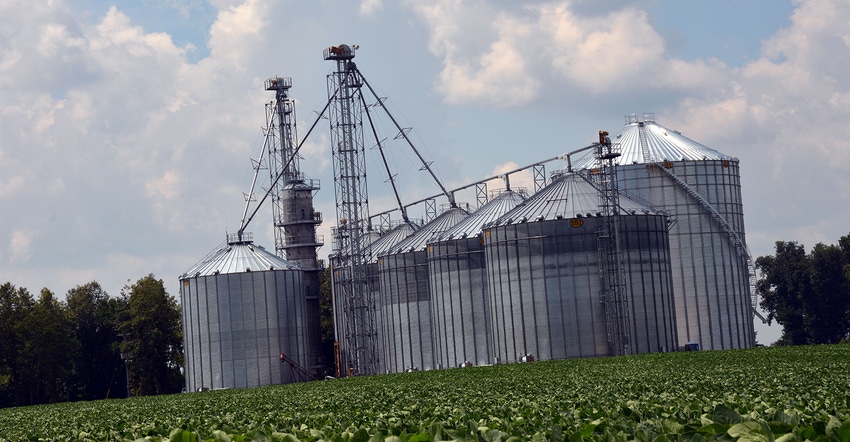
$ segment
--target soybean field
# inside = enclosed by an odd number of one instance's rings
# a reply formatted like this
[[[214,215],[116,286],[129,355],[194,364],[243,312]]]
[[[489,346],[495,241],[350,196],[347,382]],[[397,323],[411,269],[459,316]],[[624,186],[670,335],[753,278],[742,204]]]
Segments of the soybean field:
[[[260,388],[214,391],[127,399],[69,403],[0,410],[0,441],[38,440],[55,441],[313,441],[368,442],[373,441],[414,442],[440,440],[497,441],[648,441],[850,441],[850,344],[826,346],[782,347],[739,350],[667,353],[605,358],[523,363],[331,380]]]

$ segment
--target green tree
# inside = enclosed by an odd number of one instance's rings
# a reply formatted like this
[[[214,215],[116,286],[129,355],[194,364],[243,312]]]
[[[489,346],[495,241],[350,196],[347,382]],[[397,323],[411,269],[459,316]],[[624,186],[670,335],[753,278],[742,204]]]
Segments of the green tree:
[[[845,260],[844,271],[845,279],[850,282],[850,235],[847,235],[840,238],[839,243],[839,247],[842,251]],[[849,307],[846,313],[845,322],[850,324],[850,309]]]
[[[757,283],[757,292],[761,297],[760,305],[768,312],[768,322],[775,320],[783,326],[783,336],[776,344],[789,345],[837,343],[850,337],[850,235],[841,238],[838,245],[826,245],[819,243],[807,255],[803,246],[795,242],[776,242],[775,255],[758,257],[756,267],[761,271],[761,277]]]
[[[802,345],[807,343],[802,299],[811,292],[809,272],[809,261],[803,246],[795,242],[778,241],[775,245],[775,256],[764,256],[757,258],[755,264],[762,277],[757,282],[757,291],[761,297],[760,305],[768,314],[768,324],[774,320],[783,326],[783,335],[778,343],[786,345]]]
[[[8,282],[0,286],[0,406],[8,406],[25,405],[25,395],[22,386],[22,375],[25,369],[21,364],[20,358],[24,348],[23,326],[26,317],[33,307],[35,302],[26,288],[16,288],[12,283]]]
[[[40,404],[68,401],[68,387],[70,379],[69,361],[79,345],[71,334],[72,326],[68,318],[65,305],[56,299],[54,294],[45,287],[41,292],[39,299],[27,313],[21,325],[22,350],[19,356],[19,367],[26,367],[19,375],[24,404]]]
[[[319,309],[321,337],[320,350],[324,364],[327,368],[325,374],[328,375],[335,375],[335,369],[334,345],[335,341],[334,316],[332,301],[332,293],[331,284],[330,267],[325,267],[319,275],[320,287]]]
[[[71,399],[90,400],[126,396],[126,385],[125,368],[120,349],[121,337],[118,329],[121,317],[125,314],[127,307],[125,298],[110,298],[96,280],[69,290],[66,297],[69,318],[73,326],[73,335],[79,343],[79,350],[71,357],[72,375],[72,386]]]
[[[180,309],[174,298],[167,293],[162,280],[158,280],[151,274],[126,287],[121,293],[127,300],[127,314],[120,327],[124,339],[121,346],[122,351],[128,359],[130,382],[132,393],[136,395],[148,395],[180,392],[183,382],[181,371],[182,361],[182,333]]]
[[[826,245],[819,243],[812,250],[810,255],[812,292],[810,296],[803,299],[806,325],[810,343],[824,344],[833,343],[838,343],[847,338],[850,327],[850,323],[847,319],[850,306],[850,282],[845,273],[847,262],[846,256],[839,246],[833,245]]]

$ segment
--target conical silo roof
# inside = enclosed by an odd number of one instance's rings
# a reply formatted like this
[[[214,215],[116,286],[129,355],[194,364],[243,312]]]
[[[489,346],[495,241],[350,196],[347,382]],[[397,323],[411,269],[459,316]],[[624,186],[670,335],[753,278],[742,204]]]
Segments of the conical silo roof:
[[[364,233],[362,238],[362,242],[364,247],[369,247],[373,243],[379,239],[380,239],[382,235],[378,231],[374,230],[369,230]]]
[[[639,164],[670,161],[729,160],[733,158],[684,136],[679,132],[660,125],[655,121],[653,114],[645,114],[640,118],[634,115],[627,116],[625,125],[611,140],[621,155],[618,159],[619,165]],[[582,153],[571,161],[574,170],[590,169],[596,167],[595,151],[591,149]],[[643,132],[644,141],[641,140]]]
[[[531,197],[522,204],[504,215],[495,222],[487,225],[487,227],[523,222],[539,221],[597,215],[600,211],[599,202],[599,191],[586,177],[578,173],[565,173],[556,179],[546,187]],[[643,213],[652,210],[620,194],[619,200],[621,211],[628,213],[635,212]]]
[[[370,256],[375,257],[385,254],[389,251],[389,249],[412,235],[418,230],[412,222],[404,222],[392,228],[388,232],[371,242],[367,247],[367,252]]]
[[[285,270],[297,270],[298,266],[271,253],[261,246],[254,244],[250,239],[236,240],[231,239],[227,243],[216,248],[198,263],[184,273],[184,277],[210,276],[220,274],[228,274],[252,271]]]
[[[405,252],[422,250],[428,242],[431,242],[465,218],[469,216],[467,211],[457,207],[453,207],[444,211],[439,215],[421,228],[414,234],[396,245],[390,248],[387,254],[401,253]]]
[[[526,197],[517,192],[507,189],[455,225],[437,238],[436,241],[442,241],[463,238],[476,235],[480,233],[483,226],[496,220],[525,201]]]

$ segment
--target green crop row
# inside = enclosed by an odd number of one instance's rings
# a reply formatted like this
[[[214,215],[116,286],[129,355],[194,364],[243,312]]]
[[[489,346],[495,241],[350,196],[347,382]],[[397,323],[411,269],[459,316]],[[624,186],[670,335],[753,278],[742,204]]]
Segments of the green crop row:
[[[516,440],[612,441],[627,440],[650,441],[700,440],[782,441],[825,440],[850,442],[850,345],[762,348],[749,350],[673,353],[610,358],[539,362],[344,379],[270,387],[91,402],[83,402],[0,410],[0,440],[123,441],[127,440],[222,441],[246,441],[253,440],[366,442],[384,440],[404,442],[439,440],[499,441]]]

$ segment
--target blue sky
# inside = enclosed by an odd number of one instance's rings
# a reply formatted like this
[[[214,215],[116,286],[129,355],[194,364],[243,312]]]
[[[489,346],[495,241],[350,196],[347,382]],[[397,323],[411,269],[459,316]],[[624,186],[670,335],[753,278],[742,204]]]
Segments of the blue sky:
[[[150,272],[163,279],[176,297],[178,276],[237,228],[252,173],[250,159],[260,153],[265,102],[273,98],[261,87],[266,77],[292,76],[300,132],[304,133],[326,100],[326,79],[333,65],[322,60],[322,49],[338,43],[358,44],[357,65],[388,103],[449,188],[586,146],[600,128],[616,132],[630,113],[654,112],[658,122],[721,152],[740,158],[747,240],[754,256],[770,254],[776,240],[834,243],[850,232],[850,124],[850,6],[839,0],[666,1],[594,0],[553,1],[461,0],[379,1],[152,0],[116,3],[97,0],[59,0],[43,4],[16,0],[0,3],[0,251],[0,279],[36,292],[46,286],[58,294],[95,279],[111,294]],[[321,129],[305,143],[302,170],[324,183],[316,201],[326,220],[334,220],[332,174],[327,129]],[[391,161],[411,199],[437,191],[402,148],[390,149]],[[372,213],[392,207],[382,171],[370,163],[369,180]],[[256,242],[272,247],[270,224],[254,221]],[[779,333],[758,327],[761,343],[771,343]],[[330,222],[320,228],[328,244],[320,252],[330,252]]]
[[[739,66],[746,62],[759,58],[762,42],[770,38],[777,30],[790,25],[789,16],[793,9],[792,1],[775,1],[767,0],[745,1],[725,0],[709,2],[690,0],[681,1],[669,0],[656,3],[652,10],[652,21],[665,39],[670,55],[688,60],[701,58],[716,57],[731,66]]]
[[[651,15],[651,21],[666,41],[671,55],[691,60],[699,58],[715,57],[731,65],[739,65],[744,61],[759,57],[761,42],[767,39],[779,28],[789,25],[788,17],[793,9],[792,1],[762,0],[741,1],[725,0],[710,2],[691,0],[658,0],[651,2],[645,2]],[[210,25],[216,20],[216,9],[209,2],[197,1],[142,0],[118,5],[113,1],[91,0],[68,0],[74,14],[82,22],[94,23],[108,11],[111,6],[116,5],[136,23],[148,32],[164,32],[169,34],[177,46],[193,45],[194,49],[188,56],[189,61],[195,62],[209,55],[207,42]],[[606,11],[618,5],[624,5],[630,2],[603,1],[599,2],[583,2],[590,5],[584,7]]]

